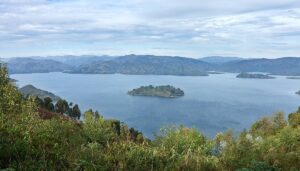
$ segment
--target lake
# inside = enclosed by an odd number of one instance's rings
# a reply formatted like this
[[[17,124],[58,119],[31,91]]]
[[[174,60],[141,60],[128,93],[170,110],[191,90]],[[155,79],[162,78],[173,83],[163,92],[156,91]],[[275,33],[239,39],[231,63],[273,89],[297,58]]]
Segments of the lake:
[[[110,74],[104,75],[53,73],[42,73],[40,74],[15,74],[10,76],[18,80],[17,85],[21,87],[27,84],[31,84],[41,89],[49,91],[69,101],[79,104],[82,111],[91,108],[98,111],[106,118],[110,118],[117,119],[141,131],[147,136],[151,138],[161,127],[169,125],[182,125],[197,128],[206,135],[210,137],[214,137],[216,133],[230,129],[238,131],[248,127],[258,119],[264,116],[270,115],[274,112],[279,111],[283,111],[289,113],[297,110],[300,105],[300,96],[294,93],[300,89],[300,80],[287,79],[282,76],[276,76],[278,79],[241,79],[235,78],[236,74],[217,74],[206,77],[196,76],[165,76],[143,75],[132,75]],[[153,97],[140,97],[127,95],[127,91],[141,86],[150,85],[171,85],[182,89],[185,93],[184,97],[170,99]]]

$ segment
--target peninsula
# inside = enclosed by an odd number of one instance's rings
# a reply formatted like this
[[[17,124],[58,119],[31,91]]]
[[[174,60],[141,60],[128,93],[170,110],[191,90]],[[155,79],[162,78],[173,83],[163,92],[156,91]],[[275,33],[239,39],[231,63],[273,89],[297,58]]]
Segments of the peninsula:
[[[243,78],[258,79],[275,79],[275,77],[269,76],[269,75],[253,73],[254,74],[250,73],[241,73],[237,75],[236,78]]]
[[[32,85],[27,85],[23,87],[19,89],[19,90],[24,97],[29,96],[36,96],[42,99],[47,98],[45,97],[50,97],[52,100],[56,102],[57,101],[61,98],[50,92],[43,90],[37,88]]]
[[[294,79],[298,80],[299,79],[300,81],[300,77],[298,76],[291,76],[289,77],[285,77],[288,79]]]

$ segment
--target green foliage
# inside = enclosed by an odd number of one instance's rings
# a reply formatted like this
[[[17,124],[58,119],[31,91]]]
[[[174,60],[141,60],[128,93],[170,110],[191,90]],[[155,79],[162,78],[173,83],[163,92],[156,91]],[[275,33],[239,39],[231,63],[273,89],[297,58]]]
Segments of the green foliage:
[[[15,113],[22,111],[22,95],[17,92],[17,88],[11,84],[10,83],[6,68],[1,65],[3,64],[0,64],[0,107],[0,115],[6,114]]]
[[[294,113],[291,113],[288,117],[288,121],[290,125],[290,126],[295,127],[299,127],[300,125],[300,109],[299,107],[298,112]]]
[[[71,115],[70,113],[69,115],[74,118],[80,119],[81,115],[81,112],[78,105],[76,103],[72,109]]]
[[[212,155],[212,151],[214,146],[214,143],[208,140],[199,132],[195,129],[191,129],[183,127],[169,127],[161,130],[161,135],[158,135],[153,143],[154,145],[162,155],[164,162],[164,167],[168,170],[204,170],[202,171],[211,170],[218,170],[217,168],[218,158]]]
[[[55,111],[59,113],[64,114],[69,110],[69,105],[67,101],[65,100],[60,99],[60,100],[57,101],[55,105]]]
[[[260,120],[253,124],[250,131],[253,135],[262,136],[266,136],[275,134],[287,125],[287,123],[285,119],[284,118],[284,114],[281,112],[277,112],[279,113],[275,113],[273,117],[269,118],[266,118],[266,117]]]
[[[165,97],[170,98],[179,97],[184,95],[184,93],[181,89],[177,88],[174,87],[169,85],[165,86],[157,86],[155,87],[151,85],[147,86],[141,86],[140,88],[134,89],[128,92],[129,95],[138,96],[152,96]]]
[[[252,125],[249,130],[245,130],[238,135],[230,131],[218,134],[215,139],[208,139],[197,130],[183,127],[171,127],[163,128],[159,134],[152,141],[148,140],[138,131],[117,120],[106,120],[97,111],[89,110],[85,112],[82,122],[77,121],[61,114],[47,119],[42,119],[37,112],[38,106],[53,112],[54,107],[51,99],[40,99],[31,97],[24,99],[15,86],[10,83],[5,67],[0,66],[0,164],[0,170],[129,170],[164,170],[168,171],[179,170],[203,171],[226,170],[255,171],[300,170],[300,131],[299,120],[300,110],[289,115],[288,123],[282,113],[275,113],[273,117],[263,118]],[[56,105],[56,112],[66,113],[72,117],[79,117],[80,111],[77,104],[68,110],[69,104],[63,100]]]
[[[54,111],[54,105],[52,99],[50,97],[46,97],[45,99],[44,97],[44,102],[42,104],[44,105],[40,107],[42,107],[48,110],[49,111]]]

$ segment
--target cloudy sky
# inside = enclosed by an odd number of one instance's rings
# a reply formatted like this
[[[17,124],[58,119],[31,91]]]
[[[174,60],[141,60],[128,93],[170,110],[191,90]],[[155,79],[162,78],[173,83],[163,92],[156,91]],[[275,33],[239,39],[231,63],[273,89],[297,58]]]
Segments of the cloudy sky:
[[[112,55],[137,54],[173,55],[192,57],[199,57],[215,55],[251,57],[264,57],[271,58],[283,56],[300,56],[300,0],[176,0],[0,0],[0,57],[63,55],[71,54],[75,55],[90,54],[99,55],[103,54]]]

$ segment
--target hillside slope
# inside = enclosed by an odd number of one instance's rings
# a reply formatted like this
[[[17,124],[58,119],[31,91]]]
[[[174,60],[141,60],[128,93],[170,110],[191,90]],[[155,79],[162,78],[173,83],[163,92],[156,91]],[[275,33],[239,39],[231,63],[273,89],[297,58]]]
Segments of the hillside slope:
[[[47,98],[45,97],[50,97],[53,101],[57,101],[61,98],[52,93],[47,91],[43,90],[37,88],[32,85],[27,85],[19,89],[19,90],[22,94],[24,97],[29,96],[36,96],[42,99]]]
[[[109,74],[116,73],[125,74],[148,75],[146,74],[157,75],[190,75],[205,76],[208,74],[205,72],[213,68],[213,65],[195,59],[179,57],[154,56],[146,55],[140,56],[142,55],[126,55],[128,56],[124,56],[111,60],[92,63],[87,65],[83,65],[70,72],[73,73],[78,73],[101,74]]]
[[[273,74],[278,75],[300,75],[300,58],[294,57],[283,57],[285,58],[269,59],[264,59],[266,58],[258,59],[250,59],[246,60],[229,62],[222,65],[218,68],[220,71],[231,72],[264,72]]]
[[[23,58],[13,58],[9,60],[8,59],[7,64],[9,71],[10,74],[21,73],[38,73],[57,72],[61,72],[67,70],[69,70],[73,67],[70,67],[70,66],[57,61],[46,59],[41,59]]]
[[[199,60],[209,63],[214,64],[223,64],[228,62],[237,61],[245,60],[245,58],[235,57],[231,57],[215,56],[209,56],[207,57],[199,58]]]

